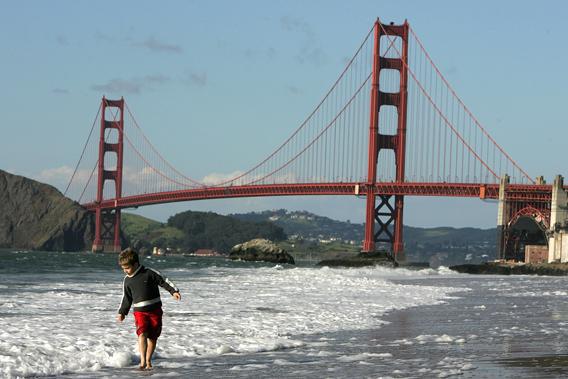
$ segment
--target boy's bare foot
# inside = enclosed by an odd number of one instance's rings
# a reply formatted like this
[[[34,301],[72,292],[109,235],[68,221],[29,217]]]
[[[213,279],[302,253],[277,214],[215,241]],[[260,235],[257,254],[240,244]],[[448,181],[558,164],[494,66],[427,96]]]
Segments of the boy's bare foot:
[[[146,363],[145,361],[141,361],[139,365],[139,369],[142,370],[144,370],[146,367]]]
[[[152,368],[153,368],[151,363],[149,362],[147,363],[146,364],[145,369],[148,370],[152,370]]]

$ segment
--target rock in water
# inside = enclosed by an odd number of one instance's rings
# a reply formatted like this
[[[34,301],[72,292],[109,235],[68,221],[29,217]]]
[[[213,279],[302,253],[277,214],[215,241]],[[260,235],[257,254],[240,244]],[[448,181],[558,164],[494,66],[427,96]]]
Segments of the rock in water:
[[[342,258],[324,260],[317,263],[318,266],[341,267],[354,267],[375,266],[377,265],[391,267],[398,267],[398,262],[394,259],[390,253],[381,251],[370,253],[360,253],[355,256]]]
[[[293,257],[270,241],[265,239],[254,239],[252,240],[235,246],[230,250],[229,258],[233,260],[258,261],[262,261],[276,263],[282,263],[295,264]]]
[[[54,187],[20,176],[11,174],[0,170],[0,247],[37,250],[58,251],[71,251],[90,250],[94,233],[94,217],[77,203],[65,197]]]

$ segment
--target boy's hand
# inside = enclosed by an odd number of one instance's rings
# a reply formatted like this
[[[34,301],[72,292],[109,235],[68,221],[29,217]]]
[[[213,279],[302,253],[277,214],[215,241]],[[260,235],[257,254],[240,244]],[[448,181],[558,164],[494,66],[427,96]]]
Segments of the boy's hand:
[[[117,320],[118,322],[122,322],[125,318],[125,316],[121,314],[118,314],[117,316]]]
[[[172,296],[178,301],[182,300],[181,299],[181,294],[179,292],[175,292]]]

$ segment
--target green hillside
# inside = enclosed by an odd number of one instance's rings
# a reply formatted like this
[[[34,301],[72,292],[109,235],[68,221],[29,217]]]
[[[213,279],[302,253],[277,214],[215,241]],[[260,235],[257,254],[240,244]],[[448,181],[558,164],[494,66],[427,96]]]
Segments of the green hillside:
[[[287,236],[281,227],[269,222],[256,222],[240,220],[232,217],[220,215],[210,212],[198,212],[188,211],[174,215],[168,219],[168,226],[176,228],[183,232],[184,237],[180,242],[182,248],[191,251],[204,248],[216,250],[220,252],[227,253],[234,246],[252,239],[259,238],[265,238],[274,241],[279,241],[286,240]]]
[[[239,219],[258,222],[263,221],[269,221],[283,228],[290,238],[289,245],[292,251],[296,252],[300,251],[314,253],[337,251],[351,252],[360,250],[364,234],[364,224],[358,224],[334,220],[304,211],[288,211],[284,209],[230,215]],[[439,256],[442,262],[462,263],[469,260],[474,261],[481,261],[495,258],[497,237],[497,228],[486,229],[441,227],[431,228],[424,228],[405,226],[403,231],[406,255],[409,260],[420,261],[428,261],[434,256]],[[378,248],[390,249],[389,245],[377,245]]]
[[[126,237],[130,242],[130,244],[139,248],[143,247],[149,249],[155,246],[162,247],[177,247],[183,239],[185,235],[181,230],[142,216],[127,213],[123,213],[121,222],[122,230]]]
[[[286,234],[290,237],[299,237],[305,239],[328,239],[332,238],[349,241],[352,240],[359,242],[363,239],[363,225],[339,221],[305,211],[288,211],[283,208],[278,210],[271,210],[241,214],[232,214],[229,216],[242,220],[257,222],[271,222],[283,228]]]
[[[212,249],[221,252],[228,252],[234,245],[245,242],[254,238],[267,238],[274,241],[286,240],[287,236],[280,227],[268,222],[258,222],[242,221],[231,217],[219,215],[211,212],[197,212],[187,211],[171,216],[166,224],[142,216],[126,213],[122,213],[122,230],[131,245],[138,249],[144,249],[151,252],[152,247],[169,248],[175,251],[186,252],[192,252],[198,249]]]
[[[404,230],[405,236],[405,242],[407,246],[418,245],[450,245],[457,246],[475,244],[495,245],[497,236],[497,232],[495,228],[485,229],[469,228],[436,227],[438,228],[418,228],[405,226]]]
[[[364,239],[364,224],[359,224],[334,220],[305,211],[288,211],[284,209],[229,215],[238,219],[256,222],[269,221],[283,228],[290,237],[296,236],[305,239],[312,239],[355,241],[359,244]],[[432,245],[461,245],[473,243],[480,243],[495,244],[496,238],[496,229],[458,228],[446,227],[424,228],[404,226],[404,237],[406,245],[421,246],[425,244]]]

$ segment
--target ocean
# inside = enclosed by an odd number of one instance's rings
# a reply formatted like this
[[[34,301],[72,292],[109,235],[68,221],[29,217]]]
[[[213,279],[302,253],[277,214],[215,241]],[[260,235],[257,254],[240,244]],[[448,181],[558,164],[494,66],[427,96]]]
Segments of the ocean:
[[[122,324],[115,319],[122,294],[123,274],[117,264],[116,255],[104,254],[52,252],[0,251],[0,377],[132,378],[142,376],[165,377],[218,378],[423,378],[450,377],[483,378],[560,378],[568,376],[568,278],[527,276],[478,276],[454,273],[446,268],[413,270],[378,267],[366,268],[322,268],[305,261],[295,266],[229,261],[222,258],[170,256],[143,258],[143,264],[161,271],[181,289],[182,301],[177,303],[163,290],[164,327],[156,349],[153,371],[139,372],[134,320],[130,313]]]

